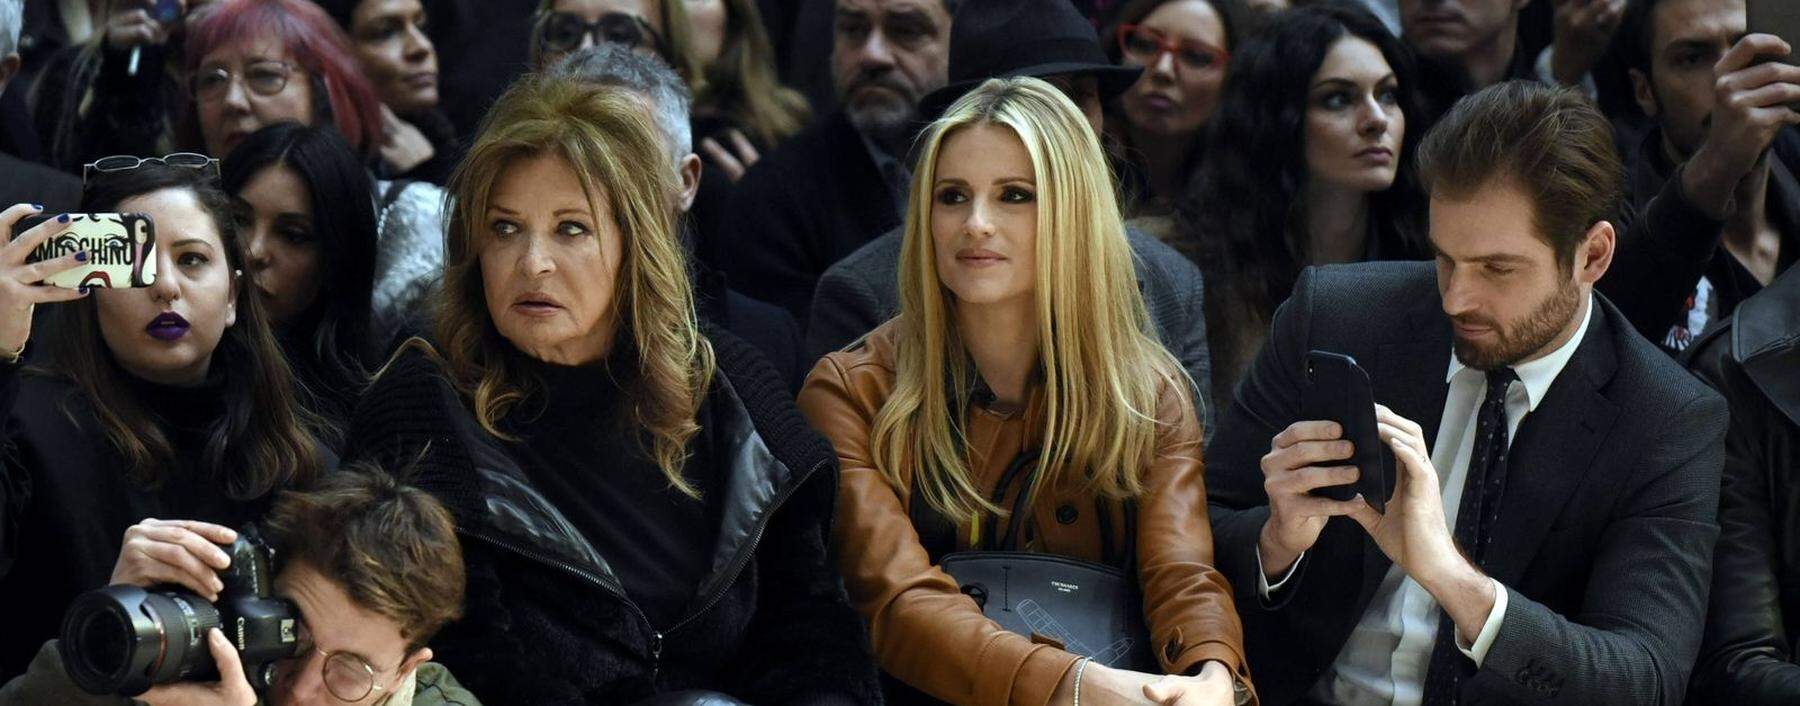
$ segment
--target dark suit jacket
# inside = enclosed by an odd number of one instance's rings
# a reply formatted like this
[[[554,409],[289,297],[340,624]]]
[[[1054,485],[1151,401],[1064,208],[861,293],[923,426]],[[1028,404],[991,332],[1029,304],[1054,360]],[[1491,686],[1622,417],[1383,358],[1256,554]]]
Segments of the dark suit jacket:
[[[732,191],[729,222],[723,226],[725,252],[718,264],[730,278],[730,287],[788,310],[798,322],[808,320],[808,307],[819,276],[833,263],[902,222],[891,191],[849,119],[840,110],[793,137],[753,166]]]
[[[0,151],[0,210],[19,203],[41,204],[45,206],[47,213],[55,214],[74,211],[79,208],[82,188],[81,181],[76,177],[40,164],[25,161]]]
[[[1641,337],[1602,295],[1585,337],[1536,410],[1523,419],[1511,448],[1502,508],[1483,570],[1509,588],[1508,612],[1480,670],[1462,681],[1462,704],[1679,704],[1698,649],[1707,604],[1726,416],[1724,401]],[[1433,444],[1446,399],[1451,336],[1430,263],[1370,263],[1308,269],[1275,317],[1271,337],[1223,417],[1209,454],[1207,483],[1219,566],[1234,585],[1264,706],[1293,704],[1323,675],[1366,610],[1390,563],[1361,527],[1346,517],[1332,518],[1275,605],[1265,605],[1257,593],[1256,541],[1269,512],[1259,462],[1274,435],[1299,418],[1303,353],[1316,348],[1352,355],[1371,373],[1376,400],[1420,424]]]
[[[1127,229],[1127,237],[1133,251],[1140,291],[1163,344],[1189,374],[1196,386],[1193,392],[1206,438],[1211,437],[1214,403],[1209,397],[1211,369],[1204,309],[1204,283],[1199,269],[1173,248],[1136,230]],[[899,312],[897,272],[902,236],[897,228],[848,255],[828,269],[819,280],[807,328],[807,355],[814,361],[853,342]]]

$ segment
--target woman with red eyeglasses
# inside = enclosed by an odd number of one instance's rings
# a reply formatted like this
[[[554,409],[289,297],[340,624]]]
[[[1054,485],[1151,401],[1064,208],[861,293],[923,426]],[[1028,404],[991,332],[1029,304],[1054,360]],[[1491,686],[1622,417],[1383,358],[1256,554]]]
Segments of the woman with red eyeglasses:
[[[1122,6],[1115,24],[1108,29],[1109,53],[1117,63],[1146,69],[1136,84],[1110,106],[1107,124],[1121,165],[1120,176],[1125,183],[1127,217],[1139,219],[1135,224],[1166,240],[1169,233],[1171,203],[1197,171],[1203,150],[1204,130],[1216,107],[1225,77],[1228,56],[1245,27],[1242,0],[1135,0]]]

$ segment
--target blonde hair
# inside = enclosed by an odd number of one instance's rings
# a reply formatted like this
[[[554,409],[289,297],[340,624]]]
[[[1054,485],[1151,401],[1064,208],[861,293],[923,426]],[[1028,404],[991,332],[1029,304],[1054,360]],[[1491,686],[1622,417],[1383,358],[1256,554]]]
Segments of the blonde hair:
[[[1038,193],[1035,287],[1040,367],[1044,377],[1044,448],[1030,479],[1033,503],[1040,488],[1058,487],[1072,478],[1085,481],[1085,489],[1115,500],[1142,494],[1142,470],[1152,461],[1159,424],[1156,415],[1159,394],[1168,389],[1185,396],[1186,374],[1158,341],[1136,285],[1134,265],[1101,146],[1078,108],[1049,84],[1034,78],[991,79],[956,102],[926,131],[908,208],[899,271],[901,307],[895,338],[897,378],[893,392],[874,419],[872,442],[876,466],[898,488],[911,476],[911,487],[944,516],[963,524],[985,513],[1005,514],[976,487],[962,441],[963,418],[973,374],[952,317],[953,295],[940,283],[930,229],[933,187],[941,148],[948,135],[974,124],[1010,128],[1029,152]]]
[[[448,215],[446,276],[436,328],[447,368],[471,400],[476,418],[487,432],[504,437],[497,423],[525,394],[532,381],[520,380],[508,361],[510,346],[494,328],[487,307],[478,255],[479,235],[494,184],[504,170],[524,158],[553,155],[568,163],[599,214],[598,198],[605,198],[625,243],[611,310],[618,327],[613,358],[629,352],[635,370],[618,370],[630,395],[630,420],[649,434],[651,455],[673,486],[695,498],[698,492],[682,476],[687,441],[700,429],[695,419],[715,369],[712,347],[699,331],[684,255],[676,234],[675,186],[660,134],[634,94],[569,79],[530,74],[517,81],[489,110],[479,135],[447,186],[454,203]]]
[[[781,83],[775,67],[775,53],[754,0],[724,0],[727,12],[726,34],[718,57],[702,72],[703,84],[696,86],[696,113],[712,111],[741,122],[754,138],[771,148],[798,132],[810,117],[810,107],[803,95]]]

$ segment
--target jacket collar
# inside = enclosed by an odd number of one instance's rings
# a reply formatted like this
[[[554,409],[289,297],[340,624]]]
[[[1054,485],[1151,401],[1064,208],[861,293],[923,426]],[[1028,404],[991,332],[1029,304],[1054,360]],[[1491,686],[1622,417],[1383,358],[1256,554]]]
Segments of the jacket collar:
[[[567,570],[622,597],[626,596],[622,582],[605,559],[548,498],[536,489],[516,461],[467,413],[452,415],[459,440],[469,453],[474,494],[479,506],[455,508],[469,533],[531,559]],[[708,423],[718,446],[716,457],[727,464],[720,532],[710,570],[696,594],[703,597],[734,581],[753,553],[773,513],[824,464],[795,469],[774,456],[729,380],[721,374],[715,377]],[[451,409],[461,410],[463,401],[447,383],[442,390]]]
[[[1765,289],[1742,303],[1734,313],[1731,334],[1731,356],[1744,370],[1747,376],[1792,423],[1800,426],[1800,372],[1800,326],[1800,271],[1800,267],[1791,267]]]

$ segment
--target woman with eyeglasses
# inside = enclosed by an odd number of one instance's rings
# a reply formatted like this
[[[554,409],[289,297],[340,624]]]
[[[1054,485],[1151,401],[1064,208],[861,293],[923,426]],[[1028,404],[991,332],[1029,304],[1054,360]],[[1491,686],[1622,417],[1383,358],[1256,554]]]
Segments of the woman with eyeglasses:
[[[420,0],[316,0],[350,36],[359,64],[382,101],[380,123],[382,132],[380,177],[421,180],[442,186],[461,155],[454,127],[439,107],[439,73],[436,49],[427,33],[427,13]]]
[[[372,368],[380,363],[370,320],[376,255],[374,203],[367,197],[372,187],[366,171],[334,130],[283,122],[253,132],[222,164],[222,186],[239,204],[246,255],[246,285],[255,287],[270,317],[278,339],[303,388],[308,408],[335,423],[344,423]]]
[[[207,571],[223,567],[222,551],[182,522],[159,522],[133,534],[126,531],[149,518],[185,518],[234,527],[260,516],[273,492],[304,483],[320,473],[325,459],[313,422],[294,398],[294,383],[260,302],[241,277],[245,263],[230,199],[216,186],[217,164],[110,159],[90,170],[81,206],[85,213],[141,213],[154,222],[156,276],[147,287],[69,291],[41,283],[46,276],[94,256],[83,251],[36,265],[25,262],[29,251],[55,233],[65,217],[22,204],[0,211],[0,233],[10,235],[28,215],[56,215],[0,245],[0,356],[10,361],[0,367],[0,603],[17,607],[0,633],[0,680],[21,673],[44,642],[56,635],[64,610],[78,593],[115,582],[147,586],[178,582],[211,600],[221,587]],[[23,367],[16,361],[26,345],[52,347],[48,369]],[[48,340],[32,340],[32,320],[39,316],[54,316],[56,335]],[[134,538],[159,545],[133,553]]]
[[[1205,276],[1205,302],[1215,401],[1230,405],[1238,382],[1263,344],[1276,307],[1287,298],[1304,266],[1385,259],[1428,259],[1425,237],[1425,200],[1418,187],[1412,159],[1418,139],[1417,76],[1409,50],[1368,11],[1348,0],[1336,0],[1279,14],[1232,58],[1231,75],[1212,126],[1207,156],[1198,179],[1178,203],[1174,245],[1197,262]]]
[[[251,134],[268,125],[289,121],[311,126],[331,126],[371,165],[382,143],[380,104],[341,29],[311,0],[223,0],[191,24],[185,50],[192,104],[183,129],[190,143],[205,144],[208,153],[226,155]],[[443,257],[442,221],[444,190],[427,182],[400,179],[377,181],[370,197],[376,204],[378,219],[373,326],[379,342],[386,343],[390,333],[416,328],[421,299],[441,276]]]
[[[692,88],[699,73],[689,34],[690,28],[682,0],[540,0],[534,18],[530,52],[532,66],[540,70],[549,67],[566,55],[601,42],[621,44],[643,54],[662,58]]]
[[[1172,204],[1198,170],[1204,151],[1204,131],[1214,112],[1226,76],[1228,55],[1244,33],[1240,0],[1135,0],[1124,5],[1106,35],[1110,54],[1119,64],[1145,68],[1136,84],[1109,107],[1107,127],[1124,165],[1121,174],[1127,196],[1126,217],[1141,219],[1134,225],[1167,240]]]

